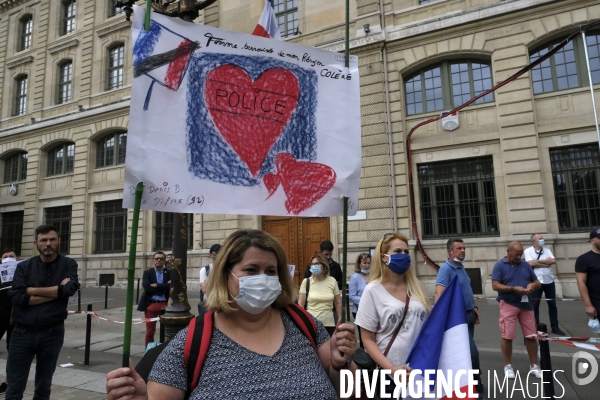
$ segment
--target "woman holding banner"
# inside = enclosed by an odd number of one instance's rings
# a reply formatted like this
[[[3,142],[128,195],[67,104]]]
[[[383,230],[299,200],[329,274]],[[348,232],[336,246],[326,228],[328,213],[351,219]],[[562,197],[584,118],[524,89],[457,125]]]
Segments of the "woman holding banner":
[[[334,307],[338,316],[341,316],[341,299],[339,295],[339,290],[336,279],[329,275],[329,262],[321,255],[317,252],[311,260],[310,265],[311,276],[303,280],[300,289],[298,304],[307,310],[310,314],[323,323],[328,333],[332,335],[335,330],[336,324],[333,311]]]
[[[395,371],[401,369],[410,370],[404,363],[427,315],[431,308],[429,300],[423,287],[417,279],[414,271],[411,267],[411,261],[409,253],[408,239],[403,235],[394,233],[386,235],[378,244],[370,271],[370,282],[365,288],[361,297],[360,303],[355,322],[360,328],[362,342],[366,351],[373,361],[383,369],[390,369],[393,375]]]
[[[255,399],[310,398],[337,399],[341,369],[357,369],[350,361],[355,352],[356,344],[353,324],[339,324],[331,339],[322,323],[294,304],[295,290],[288,268],[285,252],[276,238],[262,231],[245,230],[233,233],[224,243],[209,275],[205,305],[207,317],[202,320],[214,322],[208,348],[203,350],[206,337],[201,338],[200,352],[205,356],[199,370],[199,378],[193,373],[191,391],[188,386],[188,377],[184,357],[191,357],[191,350],[185,344],[189,327],[178,333],[166,346],[155,362],[146,384],[132,366],[111,371],[107,376],[108,400],[125,399],[165,399],[182,400],[188,391],[191,399],[251,398]],[[310,325],[317,329],[309,336],[305,328]],[[302,316],[304,328],[290,310]]]

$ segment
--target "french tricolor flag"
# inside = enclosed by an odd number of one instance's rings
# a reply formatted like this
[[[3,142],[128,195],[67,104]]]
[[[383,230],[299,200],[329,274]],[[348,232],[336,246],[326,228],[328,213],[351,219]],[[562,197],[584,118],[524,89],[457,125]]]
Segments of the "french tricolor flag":
[[[258,23],[253,32],[252,35],[281,40],[281,37],[276,18],[274,9],[273,0],[267,0],[264,7],[263,11]]]
[[[450,385],[441,385],[441,396],[433,398],[441,400],[462,398],[478,399],[474,384],[471,390],[476,395],[468,397],[468,372],[472,367],[470,353],[468,330],[463,294],[457,277],[455,277],[446,288],[436,303],[428,317],[425,321],[407,359],[407,364],[414,370],[438,370],[443,371],[446,380],[451,377]],[[438,388],[433,384],[428,390],[432,393],[438,393]],[[414,379],[423,381],[423,375],[417,375]],[[456,383],[455,377],[460,370],[460,377]],[[429,377],[435,382],[437,377],[433,374]],[[456,396],[459,391],[462,393],[461,397]],[[408,395],[406,399],[412,399]]]

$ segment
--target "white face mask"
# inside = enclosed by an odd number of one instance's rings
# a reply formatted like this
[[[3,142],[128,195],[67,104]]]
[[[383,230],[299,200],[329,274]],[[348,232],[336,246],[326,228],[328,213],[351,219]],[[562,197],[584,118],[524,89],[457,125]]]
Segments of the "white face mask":
[[[463,264],[466,258],[464,259],[460,259],[455,257],[453,260],[454,262],[462,264],[462,262]]]
[[[239,280],[239,294],[234,299],[240,308],[249,313],[254,315],[259,314],[269,307],[278,297],[282,290],[278,276],[269,276],[265,274],[249,276],[238,278],[233,273],[231,274]]]

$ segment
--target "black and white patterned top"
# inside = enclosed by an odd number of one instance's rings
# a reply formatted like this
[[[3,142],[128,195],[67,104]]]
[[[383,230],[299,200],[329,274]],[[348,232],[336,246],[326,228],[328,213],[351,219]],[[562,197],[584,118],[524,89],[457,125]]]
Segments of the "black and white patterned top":
[[[262,355],[249,350],[235,342],[218,329],[214,327],[210,346],[203,367],[198,385],[191,395],[189,400],[206,399],[251,399],[255,400],[270,399],[338,399],[335,390],[314,349],[309,340],[297,327],[284,311],[279,311],[286,331],[282,345],[273,356]],[[173,338],[159,356],[153,367],[148,380],[187,390],[187,376],[183,354],[187,332],[186,327]],[[317,347],[321,346],[329,339],[329,335],[320,321],[315,320],[317,328]]]

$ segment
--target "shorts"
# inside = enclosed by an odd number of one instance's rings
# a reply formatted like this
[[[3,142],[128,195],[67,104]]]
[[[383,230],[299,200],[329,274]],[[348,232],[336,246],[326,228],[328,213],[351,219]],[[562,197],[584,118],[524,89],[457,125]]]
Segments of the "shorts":
[[[500,303],[500,312],[499,325],[502,336],[503,339],[512,340],[516,339],[516,324],[518,319],[521,326],[521,329],[524,336],[532,335],[537,333],[537,326],[533,310],[523,310],[517,307],[508,304],[501,300]]]

